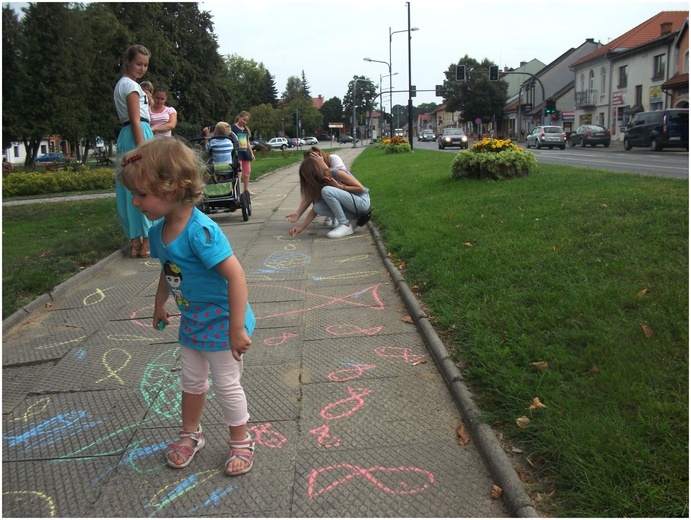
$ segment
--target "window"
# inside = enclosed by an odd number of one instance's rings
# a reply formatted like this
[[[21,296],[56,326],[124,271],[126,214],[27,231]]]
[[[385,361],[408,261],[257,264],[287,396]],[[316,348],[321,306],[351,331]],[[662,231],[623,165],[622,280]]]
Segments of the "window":
[[[653,72],[653,79],[657,79],[665,77],[666,67],[666,58],[665,54],[661,54],[654,57]]]
[[[594,90],[594,71],[591,70],[589,74],[589,89],[591,92],[591,94]]]
[[[582,93],[585,89],[585,79],[583,74],[581,74],[580,79],[580,90]]]
[[[635,105],[641,105],[642,107],[642,95],[643,89],[642,85],[636,85],[635,90]]]
[[[628,78],[627,71],[627,65],[619,67],[619,77],[618,88],[626,87]]]
[[[606,69],[603,67],[600,72],[600,96],[604,98],[606,91],[606,78],[607,76]]]
[[[689,52],[688,50],[684,53],[683,64],[683,69],[682,73],[688,73],[689,71]]]

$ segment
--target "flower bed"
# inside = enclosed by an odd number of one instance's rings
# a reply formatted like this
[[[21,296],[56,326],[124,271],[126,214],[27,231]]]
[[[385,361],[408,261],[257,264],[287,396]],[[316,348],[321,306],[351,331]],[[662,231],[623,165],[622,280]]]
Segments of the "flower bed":
[[[501,180],[528,176],[537,166],[537,162],[533,154],[526,152],[510,140],[505,140],[487,138],[475,143],[471,149],[459,152],[452,162],[452,178],[457,179],[466,178],[484,180]]]
[[[409,141],[404,138],[399,136],[394,137],[389,139],[384,139],[380,145],[380,149],[381,148],[387,153],[406,153],[412,151]]]

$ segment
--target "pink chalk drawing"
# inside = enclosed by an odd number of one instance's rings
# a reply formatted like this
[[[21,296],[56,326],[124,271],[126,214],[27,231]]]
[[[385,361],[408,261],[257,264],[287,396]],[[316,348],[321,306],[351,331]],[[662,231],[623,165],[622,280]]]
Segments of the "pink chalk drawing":
[[[358,378],[367,370],[370,370],[376,368],[376,365],[363,364],[353,364],[350,368],[346,368],[336,371],[329,373],[327,377],[330,381],[335,382],[342,382]]]
[[[275,314],[263,315],[265,316],[256,315],[256,321],[308,312],[326,307],[338,303],[343,303],[358,307],[379,310],[384,310],[384,305],[378,294],[378,289],[381,284],[377,284],[355,292],[338,297],[306,291],[286,286],[258,284],[249,284],[248,288],[259,287],[271,288],[273,295],[282,290],[297,293],[301,293],[307,297],[315,297],[325,300],[308,308],[298,308],[294,310]]]
[[[411,349],[405,347],[389,346],[375,348],[375,353],[379,356],[385,358],[402,358],[406,363],[410,363],[423,360],[427,357],[424,355],[413,354]]]
[[[333,420],[349,416],[351,415],[364,405],[364,400],[361,398],[368,395],[372,392],[368,389],[358,388],[354,388],[348,387],[349,397],[328,405],[320,411],[320,415],[327,420]],[[331,410],[335,408],[339,408],[343,410],[334,415]]]
[[[371,484],[382,491],[394,495],[410,495],[422,492],[435,483],[434,475],[429,471],[414,467],[399,467],[387,468],[380,466],[376,466],[369,468],[363,468],[355,465],[341,464],[312,470],[308,478],[308,495],[312,499],[320,495],[331,491],[336,487],[358,476],[365,478]],[[332,473],[343,474],[338,478],[334,479],[332,475],[326,476],[328,483],[325,487],[316,488],[317,480],[322,474]],[[387,477],[398,481],[385,484],[376,478],[376,473],[382,480]]]
[[[248,428],[254,433],[256,442],[265,447],[280,449],[287,442],[287,438],[273,428],[271,423],[265,423],[260,425],[253,425]]]
[[[146,307],[139,309],[134,310],[130,315],[130,321],[136,324],[141,327],[148,328],[153,328],[152,318],[146,315],[145,322],[140,320],[137,315],[146,314],[150,313],[146,311],[151,311],[150,314],[153,314],[153,310],[156,305],[151,305]],[[179,327],[180,321],[180,314],[176,315],[169,315],[169,323],[168,327]],[[174,302],[174,299],[170,298],[167,302]]]
[[[326,328],[326,332],[337,337],[344,336],[351,336],[364,335],[371,336],[375,335],[381,331],[383,327],[380,326],[367,329],[364,329],[352,324],[342,324],[338,325],[332,325]]]
[[[263,343],[268,346],[279,346],[285,343],[289,339],[298,337],[298,334],[292,333],[282,333],[282,335],[269,338],[265,339]]]
[[[317,436],[317,443],[321,446],[327,448],[331,448],[340,446],[341,439],[331,434],[329,426],[323,425],[318,428],[313,429],[308,432]]]

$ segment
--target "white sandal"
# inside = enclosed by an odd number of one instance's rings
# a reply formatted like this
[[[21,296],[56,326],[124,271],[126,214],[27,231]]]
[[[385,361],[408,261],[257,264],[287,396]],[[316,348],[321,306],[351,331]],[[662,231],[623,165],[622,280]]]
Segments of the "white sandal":
[[[253,457],[255,449],[255,442],[248,432],[246,440],[242,441],[236,441],[230,440],[229,445],[231,449],[225,463],[224,472],[230,476],[239,476],[247,473],[252,469],[253,463]],[[228,464],[237,458],[247,463],[246,467],[233,471],[228,471]]]
[[[185,468],[190,464],[196,453],[205,447],[205,438],[203,434],[201,425],[200,424],[198,430],[195,432],[188,430],[180,430],[179,434],[181,438],[189,438],[197,442],[195,446],[190,446],[178,443],[172,443],[168,445],[168,450],[166,453],[167,464],[171,467],[177,469]],[[175,463],[169,458],[172,453],[179,455],[183,459],[183,463]]]

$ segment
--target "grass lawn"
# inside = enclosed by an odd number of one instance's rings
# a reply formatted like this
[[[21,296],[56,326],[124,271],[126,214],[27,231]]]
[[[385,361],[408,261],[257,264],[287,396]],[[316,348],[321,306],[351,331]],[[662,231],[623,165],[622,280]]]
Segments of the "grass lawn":
[[[540,164],[538,173],[527,178],[499,182],[451,181],[450,166],[453,155],[421,150],[411,154],[386,154],[370,148],[358,157],[352,170],[372,193],[373,218],[394,257],[403,265],[408,283],[420,286],[425,306],[475,394],[488,422],[519,446],[534,472],[539,498],[557,491],[539,507],[557,516],[638,517],[688,516],[688,181]],[[535,396],[548,408],[528,410]],[[520,428],[515,420],[525,416],[531,420],[527,428]]]

